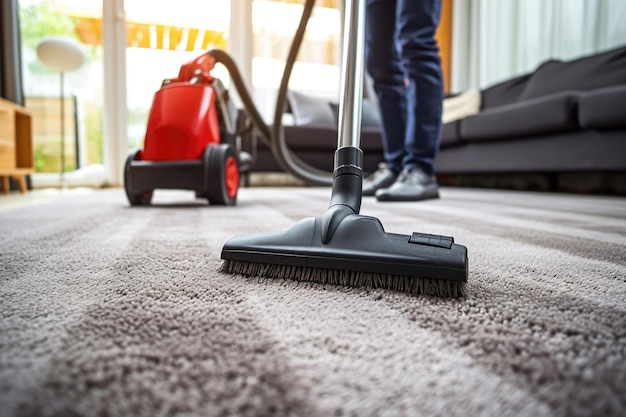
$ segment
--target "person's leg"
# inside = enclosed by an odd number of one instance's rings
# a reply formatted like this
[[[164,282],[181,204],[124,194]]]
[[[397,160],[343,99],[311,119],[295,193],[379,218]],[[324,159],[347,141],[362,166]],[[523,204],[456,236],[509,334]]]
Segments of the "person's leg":
[[[438,187],[433,170],[433,163],[438,149],[441,130],[441,117],[443,97],[443,80],[438,47],[434,37],[439,20],[441,0],[397,0],[397,24],[398,30],[396,40],[402,67],[408,83],[407,100],[407,120],[403,162],[403,170],[391,186],[377,190],[375,194],[378,201],[416,201],[439,197]]]
[[[438,150],[442,126],[443,80],[439,50],[435,36],[440,17],[441,0],[398,0],[396,17],[398,24],[397,40],[400,53],[401,65],[409,82],[407,133],[405,140],[405,153],[402,166],[406,169],[418,167],[427,175],[433,175],[433,163]]]
[[[396,0],[367,0],[366,17],[366,66],[368,73],[372,79],[379,106],[385,163],[396,175],[403,169],[402,162],[404,156],[404,145],[406,134],[407,110],[405,76],[400,64],[400,60],[395,41]]]

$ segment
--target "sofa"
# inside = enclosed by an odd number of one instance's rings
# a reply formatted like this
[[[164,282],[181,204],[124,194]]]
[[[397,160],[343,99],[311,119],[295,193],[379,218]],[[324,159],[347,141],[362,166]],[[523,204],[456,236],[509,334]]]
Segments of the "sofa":
[[[626,194],[626,46],[568,61],[550,60],[539,65],[536,70],[496,84],[477,92],[477,96],[464,93],[449,97],[444,104],[444,121],[440,148],[435,164],[435,171],[443,184],[494,186],[499,178],[533,178],[539,189],[561,189],[567,181],[582,183],[595,175],[601,183],[594,187]],[[290,149],[307,162],[319,168],[331,171],[333,163],[332,155],[337,143],[337,105],[321,98],[290,91],[286,112],[293,120],[285,128],[285,136]],[[361,147],[364,152],[364,172],[373,172],[382,158],[378,112],[374,101],[364,99]],[[281,171],[268,149],[261,145],[256,148],[256,161],[252,171]],[[453,117],[445,117],[448,101],[460,100],[466,94],[471,108]]]

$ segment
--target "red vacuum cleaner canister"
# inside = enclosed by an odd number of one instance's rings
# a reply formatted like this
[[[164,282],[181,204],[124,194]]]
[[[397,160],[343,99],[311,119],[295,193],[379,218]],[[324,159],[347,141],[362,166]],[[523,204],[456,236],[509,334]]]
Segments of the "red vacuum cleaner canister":
[[[236,110],[229,100],[227,92],[219,80],[211,76],[210,72],[216,62],[208,53],[203,55],[182,66],[178,78],[166,80],[154,96],[151,110],[149,115],[143,149],[133,151],[128,155],[124,169],[124,185],[129,202],[133,206],[150,205],[154,189],[181,189],[194,190],[197,198],[206,198],[211,205],[236,205],[239,184],[239,157],[235,150],[236,134]]]
[[[164,86],[155,94],[148,122],[142,159],[151,161],[180,160],[195,160],[201,158],[203,152],[207,145],[220,143],[220,132],[218,118],[215,109],[215,91],[212,87],[202,84],[193,84],[186,82],[175,82]]]

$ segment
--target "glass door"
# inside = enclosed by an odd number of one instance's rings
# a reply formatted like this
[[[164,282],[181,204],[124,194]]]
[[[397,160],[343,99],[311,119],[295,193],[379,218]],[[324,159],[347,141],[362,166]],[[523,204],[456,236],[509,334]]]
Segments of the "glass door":
[[[60,173],[63,164],[65,173],[103,163],[102,114],[103,110],[102,55],[102,45],[86,36],[85,19],[98,19],[102,12],[100,0],[19,0],[25,106],[32,112],[35,171],[35,182],[38,174]],[[37,55],[37,46],[49,36],[68,38],[77,43],[85,54],[84,63],[77,69],[62,74],[48,67]],[[49,185],[58,186],[58,182],[51,180]]]

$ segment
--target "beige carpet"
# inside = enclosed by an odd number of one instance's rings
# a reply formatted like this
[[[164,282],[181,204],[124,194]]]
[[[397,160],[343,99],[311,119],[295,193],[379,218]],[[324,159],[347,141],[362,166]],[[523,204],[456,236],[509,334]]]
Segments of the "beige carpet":
[[[414,231],[451,235],[470,249],[469,297],[457,300],[410,296],[381,290],[355,289],[223,275],[219,273],[221,245],[234,234],[285,229],[304,217],[322,215],[331,196],[328,188],[242,188],[237,207],[213,207],[195,201],[191,193],[156,191],[154,207],[129,208],[122,190],[109,190],[0,213],[0,416],[626,416],[626,199],[444,188],[441,200],[418,203],[380,203],[366,198],[361,213],[379,217],[388,232],[408,234]]]

